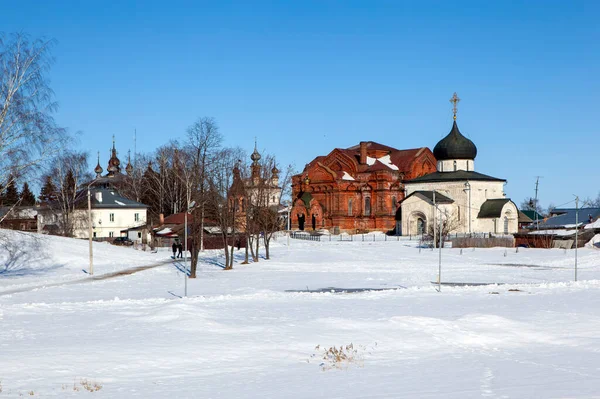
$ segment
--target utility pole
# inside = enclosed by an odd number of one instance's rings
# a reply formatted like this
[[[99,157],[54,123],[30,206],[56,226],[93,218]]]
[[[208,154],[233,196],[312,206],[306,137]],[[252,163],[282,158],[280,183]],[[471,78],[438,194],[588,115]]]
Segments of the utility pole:
[[[433,220],[432,222],[433,236],[433,240],[432,251],[435,246],[437,241],[436,240],[436,226],[435,226],[437,206],[436,203],[436,192],[437,191],[433,190],[433,202],[434,210],[433,208],[434,214]]]
[[[539,179],[543,176],[536,176],[535,193],[534,208],[535,214],[535,218],[536,226],[537,230],[539,230],[538,211],[538,193]]]

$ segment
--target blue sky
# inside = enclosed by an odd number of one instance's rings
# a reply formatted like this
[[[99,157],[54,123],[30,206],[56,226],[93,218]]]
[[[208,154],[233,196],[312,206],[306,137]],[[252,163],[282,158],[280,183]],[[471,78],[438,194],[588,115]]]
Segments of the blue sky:
[[[90,152],[93,166],[97,150],[105,167],[113,133],[122,159],[133,146],[133,131],[137,129],[137,152],[148,152],[172,139],[183,139],[186,128],[202,115],[216,117],[228,145],[239,145],[251,153],[256,135],[259,149],[276,155],[282,165],[293,163],[299,171],[316,156],[369,139],[397,148],[433,147],[452,127],[451,95],[456,91],[461,99],[458,117],[460,130],[477,144],[476,171],[509,180],[505,191],[517,204],[534,193],[535,176],[541,175],[539,196],[543,206],[571,201],[572,194],[594,198],[598,193],[598,150],[600,97],[600,2],[564,1],[433,2],[419,1],[180,2],[176,1],[114,2],[61,1],[51,2],[22,0],[4,8],[0,18],[0,32],[20,31],[57,40],[51,83],[60,106],[57,121],[80,135],[74,147]]]

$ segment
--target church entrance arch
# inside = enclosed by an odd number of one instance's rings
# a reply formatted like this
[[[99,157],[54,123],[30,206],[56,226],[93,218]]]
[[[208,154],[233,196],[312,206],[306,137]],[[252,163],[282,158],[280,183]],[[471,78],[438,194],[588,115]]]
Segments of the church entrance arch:
[[[425,215],[421,212],[415,212],[411,214],[409,232],[410,230],[410,234],[417,235],[422,235],[427,233],[427,219]]]

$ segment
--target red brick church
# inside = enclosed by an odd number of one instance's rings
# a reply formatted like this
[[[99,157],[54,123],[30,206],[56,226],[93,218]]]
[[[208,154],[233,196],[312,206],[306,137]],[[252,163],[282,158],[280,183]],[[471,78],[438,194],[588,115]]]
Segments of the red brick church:
[[[403,181],[422,176],[436,171],[436,160],[431,151],[425,147],[414,149],[400,150],[370,141],[346,149],[336,148],[328,155],[317,157],[304,168],[303,172],[292,177],[292,189],[293,207],[290,215],[293,229],[308,230],[328,229],[352,232],[370,230],[386,231],[395,228],[398,205],[404,198],[404,190]]]

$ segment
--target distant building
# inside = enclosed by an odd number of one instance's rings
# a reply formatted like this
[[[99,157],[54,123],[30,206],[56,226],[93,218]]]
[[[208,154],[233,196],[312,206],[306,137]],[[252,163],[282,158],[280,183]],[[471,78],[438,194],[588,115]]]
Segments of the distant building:
[[[37,226],[38,208],[35,206],[20,206],[16,207],[0,207],[0,228],[33,232],[37,232]]]

